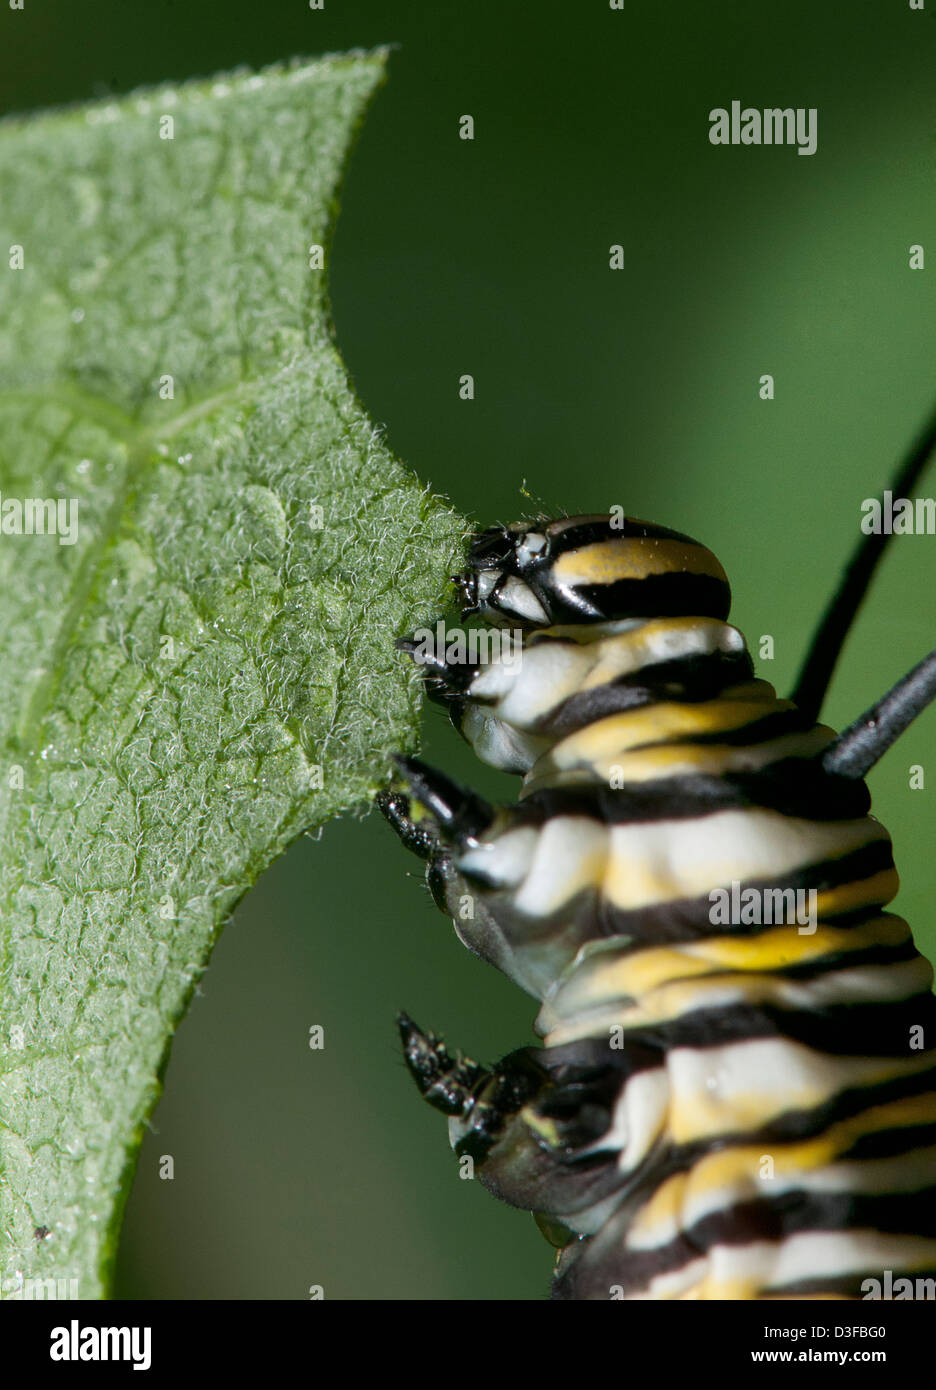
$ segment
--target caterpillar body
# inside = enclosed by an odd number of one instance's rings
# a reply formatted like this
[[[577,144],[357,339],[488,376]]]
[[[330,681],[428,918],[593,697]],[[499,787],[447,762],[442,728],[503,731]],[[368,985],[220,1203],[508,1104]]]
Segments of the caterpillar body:
[[[492,527],[473,539],[466,571],[456,578],[464,616],[509,630],[495,656],[474,663],[421,654],[428,686],[484,761],[524,777],[519,803],[498,810],[411,757],[398,759],[400,777],[378,803],[407,846],[426,859],[429,888],[467,946],[538,999],[540,1047],[523,1047],[487,1071],[400,1015],[406,1060],[425,1098],[449,1116],[450,1140],[496,1196],[535,1213],[559,1249],[552,1296],[562,1299],[710,1299],[859,1298],[868,1278],[936,1278],[936,1010],[929,967],[904,920],[883,910],[898,888],[889,835],[873,816],[863,774],[936,692],[936,652],[841,736],[815,721],[823,689],[874,562],[827,622],[795,699],[782,699],[755,672],[742,634],[728,623],[730,585],[715,555],[685,535],[633,519],[589,515]]]

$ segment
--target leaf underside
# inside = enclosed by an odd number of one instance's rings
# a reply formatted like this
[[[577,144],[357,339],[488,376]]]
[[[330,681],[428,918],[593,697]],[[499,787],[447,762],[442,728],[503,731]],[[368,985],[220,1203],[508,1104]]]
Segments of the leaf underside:
[[[0,833],[0,1297],[23,1297],[29,1279],[77,1279],[80,1298],[106,1295],[120,1215],[170,1039],[224,921],[259,874],[298,834],[367,801],[385,778],[389,752],[414,743],[420,693],[392,641],[439,606],[465,524],[399,465],[357,405],[331,338],[323,270],[310,268],[310,246],[326,247],[345,156],[367,103],[383,76],[385,54],[374,51],[137,94],[118,102],[0,124]],[[54,501],[57,534],[16,534],[16,503]]]

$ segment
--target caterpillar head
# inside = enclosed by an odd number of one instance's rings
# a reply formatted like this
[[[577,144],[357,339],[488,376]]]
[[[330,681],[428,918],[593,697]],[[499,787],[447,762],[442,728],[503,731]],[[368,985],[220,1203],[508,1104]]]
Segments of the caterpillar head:
[[[639,520],[616,515],[588,515],[491,527],[479,533],[471,544],[467,569],[453,579],[462,598],[462,618],[476,615],[494,624],[533,627],[680,616],[726,619],[730,608],[730,589],[726,575],[716,557],[707,548],[683,534]]]

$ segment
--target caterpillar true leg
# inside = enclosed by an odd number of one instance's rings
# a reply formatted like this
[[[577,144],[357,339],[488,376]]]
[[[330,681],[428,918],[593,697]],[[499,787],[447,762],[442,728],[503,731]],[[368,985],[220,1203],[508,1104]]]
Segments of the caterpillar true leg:
[[[450,1140],[458,1157],[478,1164],[481,1181],[496,1197],[518,1207],[534,1206],[538,1215],[552,1218],[549,1239],[561,1246],[578,1243],[576,1233],[563,1222],[607,1205],[618,1209],[637,1165],[622,1166],[614,1149],[602,1145],[624,1078],[661,1071],[660,1051],[650,1048],[631,1050],[609,1063],[607,1049],[588,1044],[552,1049],[521,1048],[488,1070],[458,1053],[453,1058],[435,1034],[423,1032],[403,1013],[398,1019],[406,1062],[423,1097],[449,1118]]]
[[[481,798],[457,784],[443,774],[415,758],[396,757],[394,761],[400,774],[406,782],[411,793],[432,816],[440,830],[453,842],[459,843],[476,837],[489,825],[493,817],[493,809]]]
[[[461,1116],[473,1106],[474,1092],[480,1082],[488,1079],[490,1075],[476,1063],[459,1055],[453,1058],[434,1034],[424,1032],[402,1011],[397,1019],[407,1065],[422,1095],[433,1107],[450,1116]]]

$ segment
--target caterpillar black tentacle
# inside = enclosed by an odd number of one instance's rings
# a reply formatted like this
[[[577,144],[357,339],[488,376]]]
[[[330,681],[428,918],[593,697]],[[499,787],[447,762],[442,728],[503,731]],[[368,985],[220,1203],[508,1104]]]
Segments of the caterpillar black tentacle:
[[[524,776],[519,804],[496,809],[413,759],[398,760],[400,786],[378,802],[406,844],[428,861],[429,886],[466,945],[538,998],[540,1047],[522,1048],[489,1071],[447,1052],[440,1040],[400,1018],[407,1062],[425,1098],[448,1115],[452,1146],[475,1159],[481,1181],[503,1200],[538,1213],[560,1247],[553,1291],[557,1298],[857,1298],[867,1278],[936,1277],[936,1011],[930,969],[903,920],[883,910],[899,886],[887,832],[869,813],[864,771],[936,691],[933,657],[840,737],[814,720],[835,658],[812,666],[805,710],[756,677],[741,633],[727,623],[731,590],[715,555],[688,536],[633,519],[590,515],[493,527],[477,536],[457,586],[467,616],[513,631],[487,660],[425,660],[429,685],[484,761]],[[839,594],[836,642],[844,637]]]
[[[890,541],[891,531],[882,530],[863,534],[845,568],[838,586],[812,638],[791,698],[809,717],[818,718],[834,669],[855,616],[867,592],[877,567]],[[898,468],[889,488],[892,497],[909,498],[915,493],[920,478],[936,447],[936,411],[935,409]]]
[[[936,698],[936,651],[933,651],[845,731],[824,754],[822,761],[825,769],[840,776],[862,779],[913,720]]]

